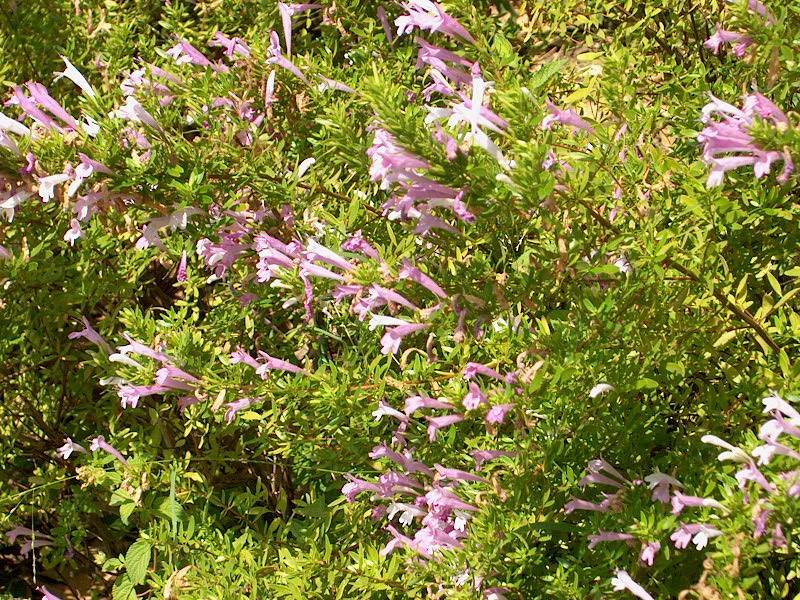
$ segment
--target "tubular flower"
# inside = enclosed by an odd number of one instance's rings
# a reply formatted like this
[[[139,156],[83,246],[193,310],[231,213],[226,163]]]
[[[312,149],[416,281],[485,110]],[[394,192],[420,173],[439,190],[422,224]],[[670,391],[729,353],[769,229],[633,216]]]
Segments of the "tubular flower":
[[[711,498],[703,498],[695,496],[691,496],[685,495],[679,492],[675,492],[671,500],[672,508],[672,515],[680,515],[684,508],[689,507],[706,507],[725,510],[724,506],[716,500]]]
[[[64,441],[63,445],[57,449],[57,454],[66,460],[71,456],[73,452],[87,453],[85,448],[79,444],[73,442],[71,438],[67,437]]]
[[[592,550],[601,542],[619,541],[630,541],[635,539],[635,536],[630,534],[614,532],[608,532],[602,531],[597,534],[589,536],[589,549]]]
[[[269,48],[270,56],[267,60],[267,64],[274,64],[282,68],[287,70],[307,84],[310,83],[304,74],[303,74],[297,66],[284,56],[281,52],[279,36],[275,31],[270,31],[270,37],[271,43]]]
[[[237,54],[247,59],[251,54],[251,49],[245,41],[237,37],[229,38],[221,32],[217,31],[212,39],[208,43],[209,46],[214,47],[220,47],[224,49],[224,53],[229,59],[233,59],[236,54]]]
[[[769,173],[772,164],[777,161],[783,161],[784,167],[783,172],[777,178],[780,183],[787,182],[793,171],[794,166],[790,156],[787,161],[788,151],[766,150],[757,145],[750,132],[757,118],[779,129],[788,127],[788,118],[779,108],[761,94],[755,93],[745,97],[742,108],[737,108],[711,95],[711,101],[702,110],[702,120],[707,125],[696,138],[703,145],[703,160],[712,167],[707,183],[708,188],[721,185],[726,172],[744,166],[752,165],[757,179]]]
[[[439,430],[464,420],[464,415],[460,414],[453,414],[444,416],[434,417],[426,416],[426,420],[428,421],[428,427],[427,429],[429,441],[434,442]]]
[[[291,56],[292,36],[292,17],[296,14],[318,8],[321,8],[321,5],[312,3],[298,4],[287,4],[283,2],[278,2],[278,9],[281,16],[282,25],[284,33],[284,39],[286,47],[286,54]]]
[[[614,591],[621,591],[626,590],[641,600],[654,600],[654,598],[642,588],[639,584],[634,581],[626,571],[622,570],[617,570],[611,581]]]
[[[431,0],[410,0],[401,4],[408,14],[399,17],[394,21],[398,28],[398,36],[410,33],[416,28],[425,31],[440,32],[453,37],[461,38],[471,43],[475,43],[474,39],[464,27],[455,19],[446,13],[438,3]]]
[[[119,451],[110,444],[106,442],[103,436],[96,436],[91,442],[90,449],[94,452],[101,450],[111,455],[124,465],[128,465],[128,462]]]
[[[652,492],[651,501],[658,501],[666,504],[670,502],[670,487],[683,488],[683,485],[676,479],[668,475],[657,471],[643,478]]]
[[[94,329],[85,317],[81,317],[84,327],[82,330],[73,332],[68,335],[68,339],[76,339],[83,338],[101,348],[107,353],[111,354],[111,348],[107,341]]]
[[[718,25],[714,34],[704,42],[703,46],[715,54],[719,54],[721,47],[725,44],[729,44],[734,45],[734,54],[739,58],[743,57],[748,47],[753,44],[752,38],[744,34],[725,30]]]
[[[62,78],[65,77],[78,86],[85,95],[92,98],[96,96],[95,92],[92,87],[86,79],[80,72],[67,58],[68,57],[62,55],[61,57],[65,64],[66,69],[62,72],[55,72],[56,77],[53,81],[57,81]]]
[[[550,129],[556,122],[573,128],[582,130],[590,133],[594,133],[593,127],[586,121],[577,114],[574,110],[570,109],[562,110],[548,99],[547,106],[550,114],[544,117],[541,123],[542,129]]]

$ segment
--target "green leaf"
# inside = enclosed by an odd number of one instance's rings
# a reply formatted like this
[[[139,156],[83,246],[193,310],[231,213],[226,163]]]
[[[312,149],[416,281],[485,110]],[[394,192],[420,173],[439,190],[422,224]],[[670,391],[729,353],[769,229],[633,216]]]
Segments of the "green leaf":
[[[151,552],[151,545],[149,541],[145,540],[138,540],[128,549],[125,559],[125,564],[128,576],[133,585],[138,585],[144,582],[146,577],[147,571],[149,565]]]
[[[112,600],[135,600],[136,596],[134,586],[127,573],[125,573],[117,577],[116,581],[115,581],[112,593]]]
[[[125,554],[125,568],[128,572],[132,585],[138,585],[143,583],[147,574],[147,568],[150,564],[150,543],[146,540],[137,540],[128,550],[127,554]]]

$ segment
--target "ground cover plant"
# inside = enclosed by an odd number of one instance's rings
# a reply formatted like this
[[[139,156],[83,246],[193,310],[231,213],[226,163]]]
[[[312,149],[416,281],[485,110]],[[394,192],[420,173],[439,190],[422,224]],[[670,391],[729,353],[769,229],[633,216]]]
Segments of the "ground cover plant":
[[[799,199],[795,164],[800,158],[800,2],[774,0],[522,0],[278,3],[271,0],[0,0],[0,598],[488,598],[799,598],[800,414]]]

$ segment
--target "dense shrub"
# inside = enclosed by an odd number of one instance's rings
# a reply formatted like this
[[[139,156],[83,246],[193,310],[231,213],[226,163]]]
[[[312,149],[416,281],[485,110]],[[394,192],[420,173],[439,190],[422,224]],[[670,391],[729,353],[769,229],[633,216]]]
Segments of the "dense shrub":
[[[0,75],[4,84],[0,136],[0,479],[1,581],[8,597],[321,598],[597,598],[615,596],[704,598],[797,597],[800,434],[798,349],[800,345],[798,191],[793,162],[800,158],[800,3],[719,0],[446,2],[284,4],[252,0],[60,0],[29,2],[2,2]]]

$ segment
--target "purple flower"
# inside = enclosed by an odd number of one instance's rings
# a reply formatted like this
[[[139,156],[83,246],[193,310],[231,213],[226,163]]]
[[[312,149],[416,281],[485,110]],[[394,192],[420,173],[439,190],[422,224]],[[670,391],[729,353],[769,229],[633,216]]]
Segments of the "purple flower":
[[[364,238],[360,229],[341,245],[342,250],[361,254],[375,260],[379,260],[380,258],[378,251]]]
[[[778,548],[784,548],[788,546],[788,544],[780,524],[776,524],[773,531],[770,542],[773,547]]]
[[[24,93],[21,87],[15,85],[13,93],[14,95],[13,100],[25,114],[41,124],[45,129],[52,130],[62,131],[62,128],[48,115],[39,109],[35,101]]]
[[[398,28],[398,35],[403,35],[412,32],[415,27],[425,31],[436,32],[438,31],[453,37],[459,37],[471,43],[475,43],[474,39],[458,21],[446,13],[439,4],[431,0],[410,0],[401,4],[409,14],[398,17],[395,22]]]
[[[446,468],[437,463],[434,467],[438,473],[439,479],[447,480],[460,481],[481,482],[485,483],[487,479],[459,469]]]
[[[86,449],[82,446],[72,441],[71,437],[66,437],[63,445],[56,450],[59,456],[66,460],[71,456],[73,452],[77,452],[86,453]]]
[[[301,277],[306,277],[311,276],[324,278],[342,282],[345,281],[344,277],[335,272],[307,261],[302,261],[300,271]]]
[[[254,398],[241,398],[237,400],[226,404],[227,408],[224,418],[228,424],[232,423],[237,413],[248,408],[260,399]]]
[[[387,327],[384,334],[381,339],[382,348],[381,349],[382,354],[394,354],[398,352],[403,338],[417,332],[427,328],[431,325],[424,323],[411,323],[390,317],[386,317],[374,315],[370,323],[370,328],[373,329],[378,325],[396,325],[392,327]]]
[[[36,591],[42,594],[42,600],[60,600],[62,599],[51,592],[44,586],[40,586],[36,588]]]
[[[422,286],[435,295],[442,299],[447,299],[448,295],[435,281],[421,271],[405,258],[402,267],[399,272],[399,279],[408,279],[417,283]]]
[[[668,475],[656,471],[643,479],[648,483],[648,487],[652,490],[651,500],[661,502],[666,504],[670,502],[670,487],[683,488],[683,485],[676,479]]]
[[[255,372],[260,375],[262,379],[266,379],[268,375],[268,371],[277,370],[298,374],[306,374],[306,371],[300,367],[281,359],[275,358],[259,350],[259,358],[267,362],[261,362]]]
[[[13,259],[13,255],[12,252],[5,247],[1,245],[0,246],[0,260],[9,260]]]
[[[753,39],[744,34],[725,30],[718,25],[715,33],[702,44],[713,53],[718,55],[723,44],[735,44],[734,52],[737,57],[742,58],[749,46],[753,44]]]
[[[70,228],[63,237],[64,240],[70,243],[71,246],[74,246],[75,241],[83,236],[83,232],[80,223],[77,219],[70,219]]]
[[[776,492],[775,488],[765,477],[752,461],[735,473],[735,477],[739,484],[740,489],[744,490],[748,481],[753,481],[770,494]]]
[[[476,469],[481,470],[483,463],[501,457],[515,457],[517,453],[497,450],[477,450],[470,453],[470,455],[474,460],[476,464]]]
[[[474,362],[468,362],[464,370],[464,379],[469,380],[474,379],[476,375],[482,375],[502,381],[506,380],[500,373],[483,364]]]
[[[321,5],[312,3],[300,4],[287,4],[283,2],[278,2],[278,8],[281,18],[287,55],[291,55],[292,29],[292,17],[296,14],[318,8],[321,8]]]
[[[178,266],[176,279],[180,282],[184,282],[188,280],[187,269],[187,254],[185,250],[182,253],[180,261]]]
[[[374,447],[369,454],[370,458],[375,459],[385,457],[399,465],[409,473],[420,472],[430,476],[433,475],[433,470],[423,463],[412,459],[409,451],[405,455],[391,450],[385,443]]]
[[[80,129],[80,125],[75,118],[71,115],[54,99],[50,96],[45,86],[40,83],[35,82],[31,82],[25,85],[36,102],[62,121],[69,127],[76,131]]]
[[[405,413],[401,412],[382,400],[380,400],[378,409],[374,410],[372,414],[375,418],[376,421],[380,421],[383,416],[390,416],[396,419],[402,423],[406,423],[410,420]]]
[[[583,130],[589,133],[594,133],[593,127],[583,119],[572,109],[562,110],[548,99],[547,106],[550,114],[544,117],[541,123],[542,129],[550,129],[554,123],[560,123],[574,128]]]
[[[152,395],[161,394],[176,389],[170,386],[157,384],[153,385],[136,385],[124,384],[118,390],[118,394],[121,400],[121,405],[124,409],[128,407],[137,408],[139,399]]]
[[[787,180],[793,170],[793,164],[790,157],[787,163],[783,152],[765,150],[758,146],[750,133],[756,117],[769,122],[779,130],[788,126],[788,120],[785,114],[762,94],[756,93],[745,97],[742,110],[711,96],[711,102],[702,109],[702,121],[707,125],[698,135],[697,139],[703,146],[703,159],[712,167],[706,186],[713,187],[721,185],[726,172],[744,166],[752,165],[756,178],[761,178],[769,172],[772,164],[777,161],[784,161],[784,173],[782,178]]]
[[[141,355],[163,363],[173,363],[175,362],[171,357],[160,351],[155,350],[135,340],[126,333],[122,336],[128,341],[127,345],[117,347],[117,351],[118,355],[127,356],[129,353]],[[111,362],[114,362],[113,357]]]
[[[477,507],[467,503],[462,500],[448,488],[437,486],[425,494],[425,498],[431,510],[438,511],[448,510],[477,511]]]
[[[617,541],[630,541],[635,539],[635,536],[626,533],[610,532],[602,531],[597,534],[589,536],[589,549],[592,550],[596,547],[596,545],[602,542]]]
[[[574,498],[564,506],[564,511],[566,515],[576,510],[581,510],[606,513],[616,506],[618,498],[615,493],[611,495],[605,495],[606,497],[599,503],[594,503],[582,499]]]
[[[507,415],[516,405],[513,403],[508,403],[506,404],[501,404],[492,406],[485,417],[485,422],[492,424],[502,424],[504,421]]]
[[[634,581],[626,571],[622,570],[617,570],[611,581],[614,591],[621,591],[626,590],[641,600],[654,600],[652,596],[643,589],[639,584]]]
[[[487,403],[487,398],[478,385],[474,382],[470,382],[469,386],[469,390],[463,400],[464,407],[468,410],[473,410],[482,404]]]
[[[107,341],[94,329],[86,318],[82,316],[81,319],[85,328],[81,330],[73,332],[68,335],[68,339],[74,339],[83,338],[101,348],[107,353],[111,353],[111,348]]]
[[[281,54],[280,42],[278,34],[274,31],[270,31],[270,37],[271,43],[269,48],[270,56],[266,62],[269,64],[274,64],[289,71],[304,82],[309,84],[309,82],[305,75],[290,61]]]
[[[426,420],[428,421],[428,425],[427,429],[429,441],[435,441],[439,429],[447,427],[464,420],[464,415],[460,414],[452,414],[436,417],[426,416]]]
[[[419,310],[419,308],[410,301],[400,294],[394,291],[375,284],[370,287],[370,297],[380,301],[383,303],[392,303],[414,310]]]
[[[680,515],[684,508],[689,507],[706,507],[725,510],[724,506],[716,500],[711,498],[705,498],[685,495],[679,492],[675,492],[671,500],[672,508],[672,515]]]
[[[356,500],[356,496],[364,492],[371,492],[377,494],[381,494],[382,490],[378,484],[359,479],[348,474],[344,476],[348,479],[348,483],[343,486],[342,491],[348,502],[353,502]]]
[[[705,547],[710,539],[722,535],[721,531],[709,526],[702,524],[682,524],[679,529],[669,536],[677,548],[682,549],[686,548],[691,542],[695,544],[697,550],[701,550]]]
[[[388,189],[392,183],[404,180],[415,174],[415,169],[430,168],[430,164],[421,158],[398,145],[396,140],[387,130],[377,128],[374,133],[374,140],[372,146],[366,151],[371,160],[370,175],[373,181],[381,181],[381,189]]]
[[[753,516],[754,532],[753,536],[757,539],[763,536],[766,529],[768,519],[772,513],[772,511],[768,509],[764,509],[757,505],[756,510]]]
[[[377,9],[376,13],[379,20],[387,38],[388,42],[391,44],[394,38],[390,23],[387,17],[386,11],[383,5],[380,5]]]
[[[246,58],[251,55],[251,50],[245,41],[237,37],[229,38],[221,32],[217,31],[212,39],[207,43],[211,47],[220,47],[224,49],[224,53],[229,59],[233,59],[236,54]]]
[[[451,403],[426,396],[416,395],[407,398],[405,401],[404,410],[405,414],[410,416],[418,410],[422,408],[443,409],[451,409],[454,407]]]
[[[91,440],[90,449],[94,452],[101,450],[111,455],[124,465],[128,464],[127,460],[123,456],[118,450],[108,443],[105,440],[103,436],[98,436]]]
[[[648,566],[652,566],[656,555],[661,550],[661,544],[657,541],[651,541],[643,545],[639,558],[640,562]]]
[[[165,53],[174,59],[177,64],[191,64],[204,67],[209,67],[218,72],[226,72],[230,69],[224,64],[213,63],[199,50],[184,40],[179,40],[177,44]]]

